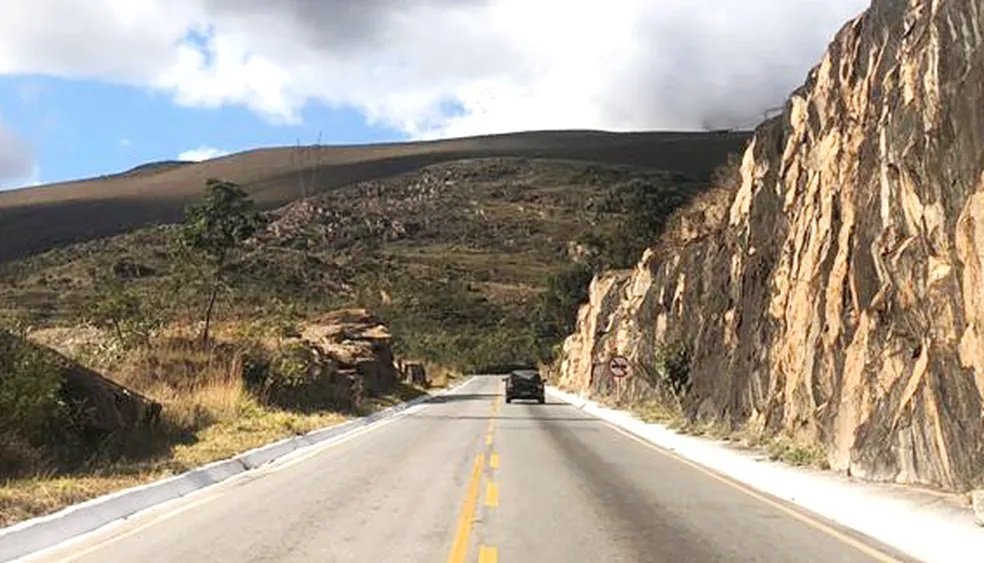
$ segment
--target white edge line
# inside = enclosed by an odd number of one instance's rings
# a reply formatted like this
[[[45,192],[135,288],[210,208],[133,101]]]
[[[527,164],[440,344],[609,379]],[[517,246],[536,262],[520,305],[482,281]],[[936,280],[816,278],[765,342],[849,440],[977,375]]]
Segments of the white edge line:
[[[192,495],[206,491],[214,486],[274,465],[291,465],[340,442],[344,438],[352,437],[406,415],[414,408],[433,398],[456,392],[476,380],[478,376],[471,376],[454,386],[395,405],[369,415],[315,430],[299,436],[289,437],[246,451],[229,458],[213,462],[170,477],[106,494],[62,509],[57,512],[20,522],[0,530],[0,561],[18,561],[24,558],[36,558],[107,530],[174,501],[185,500]],[[161,494],[165,498],[116,517],[109,517],[78,532],[57,537],[57,530],[52,533],[57,538],[41,547],[18,549],[17,543],[31,538],[17,537],[30,534],[35,528],[41,535],[49,525],[56,525],[72,516],[85,519],[86,514],[76,514],[85,511],[92,512],[97,519],[101,512],[111,510],[116,503],[122,503],[157,488],[165,489],[166,484],[185,481],[195,474],[200,474],[207,479],[200,483],[187,483],[188,489],[169,493],[162,490]],[[209,476],[207,471],[221,468],[226,464],[230,465],[227,475]],[[290,445],[295,446],[264,460],[264,452]],[[250,463],[247,459],[259,455],[260,463]],[[36,539],[32,544],[42,542]]]
[[[606,407],[581,395],[548,386],[549,393],[578,409],[627,432],[647,442],[753,489],[780,499],[820,517],[857,532],[920,560],[952,563],[956,561],[977,561],[984,550],[984,531],[973,525],[970,513],[955,515],[944,510],[922,509],[910,500],[894,497],[891,491],[878,491],[879,482],[841,482],[837,475],[807,473],[777,462],[758,462],[754,464],[771,477],[792,476],[794,485],[802,487],[797,491],[791,491],[778,479],[763,480],[737,464],[747,465],[753,461],[742,452],[721,449],[736,465],[727,466],[719,460],[715,462],[704,450],[718,447],[719,441],[683,435],[657,423],[645,423],[629,412]],[[653,432],[672,438],[676,445],[653,437]],[[838,502],[848,499],[857,506]],[[879,518],[869,518],[876,513]]]

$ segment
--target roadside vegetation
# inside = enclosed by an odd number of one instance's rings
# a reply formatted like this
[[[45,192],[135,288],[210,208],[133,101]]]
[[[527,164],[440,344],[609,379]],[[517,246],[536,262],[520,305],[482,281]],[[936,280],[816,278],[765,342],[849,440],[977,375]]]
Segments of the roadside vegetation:
[[[560,341],[569,333],[593,272],[612,266],[629,266],[658,235],[667,214],[705,186],[673,173],[571,162],[516,159],[486,159],[433,166],[415,174],[357,184],[295,203],[262,216],[262,226],[222,263],[221,283],[212,284],[218,264],[179,244],[185,230],[176,226],[162,226],[64,248],[0,267],[0,317],[8,324],[35,328],[112,323],[112,315],[91,314],[91,306],[101,301],[110,312],[132,310],[138,326],[121,326],[119,331],[139,340],[155,324],[196,319],[203,332],[213,288],[217,320],[255,319],[265,323],[288,317],[303,318],[331,308],[359,305],[377,312],[394,331],[397,353],[466,371],[504,363],[532,364],[551,360]]]
[[[92,290],[76,302],[69,316],[38,326],[30,310],[13,311],[0,329],[0,526],[114,490],[177,473],[283,438],[334,424],[424,394],[425,390],[400,383],[391,391],[355,405],[337,401],[334,397],[303,392],[308,367],[282,339],[295,334],[301,317],[291,306],[275,301],[253,319],[224,317],[218,324],[213,319],[225,298],[234,303],[243,281],[225,266],[239,258],[239,250],[261,220],[244,193],[233,184],[209,181],[202,202],[190,209],[185,225],[160,229],[148,238],[162,244],[152,250],[162,258],[153,268],[129,258],[117,259],[109,266],[95,260],[85,265]],[[113,411],[112,385],[119,384],[138,400],[117,412]],[[138,407],[149,407],[133,419],[139,423],[101,431],[108,419],[128,414]],[[305,404],[290,400],[286,390],[296,387]],[[91,399],[78,401],[80,384]],[[101,374],[111,374],[112,383],[101,383]],[[157,277],[153,287],[140,282]]]
[[[99,329],[46,329],[34,334],[37,341],[54,346],[113,377],[116,382],[161,404],[161,418],[151,427],[140,429],[123,444],[91,443],[72,431],[79,426],[79,415],[67,408],[59,393],[60,382],[47,357],[32,344],[25,344],[14,355],[0,349],[4,377],[0,379],[0,520],[0,526],[117,489],[174,474],[289,436],[302,434],[424,394],[426,390],[402,384],[355,407],[341,406],[317,395],[305,404],[281,404],[269,381],[283,381],[296,375],[289,359],[290,349],[268,348],[267,327],[250,327],[245,338],[242,325],[218,324],[208,346],[202,346],[199,332],[171,327],[152,338],[149,344],[118,346],[111,331]],[[273,356],[274,361],[259,374],[247,375],[251,362],[262,355]]]

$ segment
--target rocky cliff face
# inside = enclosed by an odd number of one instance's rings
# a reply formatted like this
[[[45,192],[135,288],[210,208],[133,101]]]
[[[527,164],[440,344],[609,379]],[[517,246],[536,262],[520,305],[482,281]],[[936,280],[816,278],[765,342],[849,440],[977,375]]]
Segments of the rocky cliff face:
[[[718,421],[825,446],[831,467],[870,479],[963,488],[984,482],[984,429],[981,422],[984,370],[984,0],[876,0],[869,10],[842,29],[803,87],[792,95],[783,114],[759,127],[741,162],[739,188],[710,193],[680,217],[657,247],[647,252],[633,272],[605,274],[592,284],[591,303],[580,311],[577,333],[567,340],[560,366],[563,384],[600,393],[611,392],[611,376],[592,367],[616,353],[627,355],[639,367],[621,391],[635,398],[653,393],[661,378],[646,377],[668,346],[685,349],[689,368],[684,405],[690,418]]]

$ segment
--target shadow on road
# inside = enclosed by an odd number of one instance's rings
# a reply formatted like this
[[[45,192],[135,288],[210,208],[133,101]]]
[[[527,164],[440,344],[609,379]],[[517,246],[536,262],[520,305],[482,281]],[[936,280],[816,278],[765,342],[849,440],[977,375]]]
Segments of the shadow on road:
[[[435,396],[427,400],[428,403],[443,403],[469,401],[487,401],[499,395],[495,393],[478,393],[476,394],[451,394]]]
[[[469,415],[443,415],[416,413],[407,416],[408,418],[425,419],[460,420],[486,420],[509,421],[522,421],[526,420],[568,422],[592,422],[596,423],[601,422],[599,419],[591,417],[559,417],[537,416],[491,416]]]

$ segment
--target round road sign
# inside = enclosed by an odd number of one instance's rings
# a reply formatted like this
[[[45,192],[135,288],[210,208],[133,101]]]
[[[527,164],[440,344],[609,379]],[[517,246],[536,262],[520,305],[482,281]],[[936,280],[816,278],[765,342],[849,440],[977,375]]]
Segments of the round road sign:
[[[630,368],[629,362],[627,358],[620,356],[614,356],[609,363],[609,368],[613,377],[620,378],[628,375]]]

